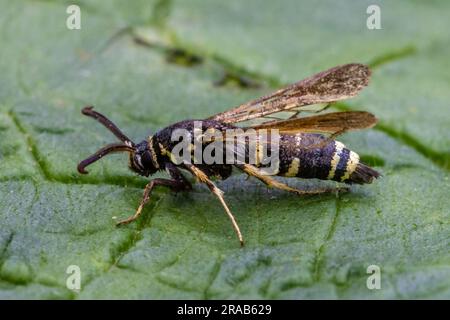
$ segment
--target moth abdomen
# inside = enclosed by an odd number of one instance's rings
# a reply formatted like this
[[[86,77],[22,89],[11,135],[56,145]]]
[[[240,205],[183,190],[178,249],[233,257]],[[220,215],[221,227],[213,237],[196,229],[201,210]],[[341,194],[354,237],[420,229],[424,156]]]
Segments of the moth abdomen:
[[[368,166],[362,163],[359,163],[356,167],[355,171],[350,175],[349,179],[345,182],[350,184],[354,183],[359,184],[365,184],[372,183],[373,179],[380,177],[380,173]]]
[[[359,184],[371,183],[373,179],[379,177],[379,173],[373,169],[361,163],[358,154],[348,149],[341,142],[332,140],[328,141],[326,137],[318,134],[311,134],[303,133],[294,135],[282,135],[282,143],[280,146],[280,161],[278,175],[287,177],[314,178],[324,180],[331,180],[350,184],[354,183]]]
[[[350,184],[356,183],[357,184],[364,184],[371,183],[374,178],[378,178],[380,175],[377,171],[360,162],[360,156],[355,152],[346,148],[340,141],[334,141],[334,150],[329,173],[327,179]]]

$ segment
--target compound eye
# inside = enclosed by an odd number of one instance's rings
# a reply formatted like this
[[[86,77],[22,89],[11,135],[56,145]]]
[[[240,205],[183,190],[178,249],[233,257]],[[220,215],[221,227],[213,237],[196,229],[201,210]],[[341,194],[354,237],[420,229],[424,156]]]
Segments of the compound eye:
[[[141,156],[141,162],[144,167],[145,165],[145,168],[149,168],[153,167],[153,165],[151,155],[149,151],[145,151]]]
[[[133,161],[135,166],[140,170],[144,171],[144,167],[142,163],[141,155],[137,153],[134,156],[134,157]]]

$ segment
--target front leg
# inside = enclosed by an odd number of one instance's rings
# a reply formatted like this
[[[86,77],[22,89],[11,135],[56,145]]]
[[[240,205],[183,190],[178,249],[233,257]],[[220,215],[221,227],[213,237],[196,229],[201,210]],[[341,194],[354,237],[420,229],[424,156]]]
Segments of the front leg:
[[[135,220],[140,216],[145,205],[150,199],[150,195],[154,187],[159,186],[165,186],[176,192],[181,191],[187,191],[192,189],[192,185],[173,164],[170,163],[166,165],[166,170],[170,175],[173,179],[168,179],[158,178],[151,181],[145,186],[143,197],[137,210],[135,214],[124,220],[119,221],[116,225],[118,226],[122,225],[127,224]]]

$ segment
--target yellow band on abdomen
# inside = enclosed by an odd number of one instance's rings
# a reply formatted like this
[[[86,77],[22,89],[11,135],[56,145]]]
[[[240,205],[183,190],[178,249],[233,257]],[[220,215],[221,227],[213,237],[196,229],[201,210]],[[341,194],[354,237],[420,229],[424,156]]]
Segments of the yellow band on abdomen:
[[[288,170],[284,175],[284,176],[289,177],[295,177],[298,173],[299,172],[300,160],[299,158],[294,158],[289,166]]]
[[[331,166],[327,179],[331,180],[334,178],[337,166],[340,160],[341,153],[345,146],[344,144],[338,141],[335,141],[335,151],[332,158],[331,162]]]
[[[355,171],[356,168],[359,163],[359,155],[356,153],[352,151],[350,151],[349,159],[347,162],[346,167],[346,171],[344,175],[342,176],[341,181],[344,181],[349,179],[351,174]]]

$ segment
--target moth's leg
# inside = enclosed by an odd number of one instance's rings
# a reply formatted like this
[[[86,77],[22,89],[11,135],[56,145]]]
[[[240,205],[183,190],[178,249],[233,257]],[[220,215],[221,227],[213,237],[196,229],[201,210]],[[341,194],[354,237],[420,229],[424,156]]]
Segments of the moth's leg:
[[[246,173],[250,176],[254,176],[255,177],[266,184],[267,186],[295,193],[299,195],[311,195],[325,193],[344,192],[349,190],[346,188],[321,188],[309,190],[303,190],[291,187],[284,183],[280,182],[276,180],[270,176],[261,174],[257,168],[251,165],[247,164],[237,165],[237,167]]]
[[[225,210],[232,224],[235,231],[240,242],[241,246],[244,246],[244,241],[239,227],[237,223],[235,218],[228,207],[223,197],[223,191],[218,188],[208,177],[204,172],[197,167],[193,165],[189,164],[185,164],[186,169],[188,169],[200,182],[205,183],[213,194],[218,198]]]
[[[135,220],[140,216],[145,205],[149,200],[152,191],[154,187],[159,186],[165,186],[170,188],[174,191],[186,190],[186,185],[181,181],[166,179],[158,178],[151,181],[146,185],[142,199],[139,206],[134,215],[131,216],[124,220],[119,221],[116,226],[127,224]]]
[[[177,188],[173,188],[172,187],[173,191],[179,192],[177,191],[188,191],[192,190],[192,185],[184,176],[178,168],[173,163],[169,162],[165,164],[165,168],[167,172],[171,177],[174,180],[180,183]]]
[[[118,222],[117,225],[121,225],[129,223],[135,220],[140,216],[145,205],[149,200],[152,191],[154,187],[159,186],[164,186],[168,187],[173,191],[177,192],[182,191],[188,191],[192,189],[191,183],[187,180],[176,166],[171,163],[166,163],[166,171],[168,172],[172,179],[166,179],[158,178],[151,181],[145,186],[143,197],[137,210],[135,214],[124,220]]]

